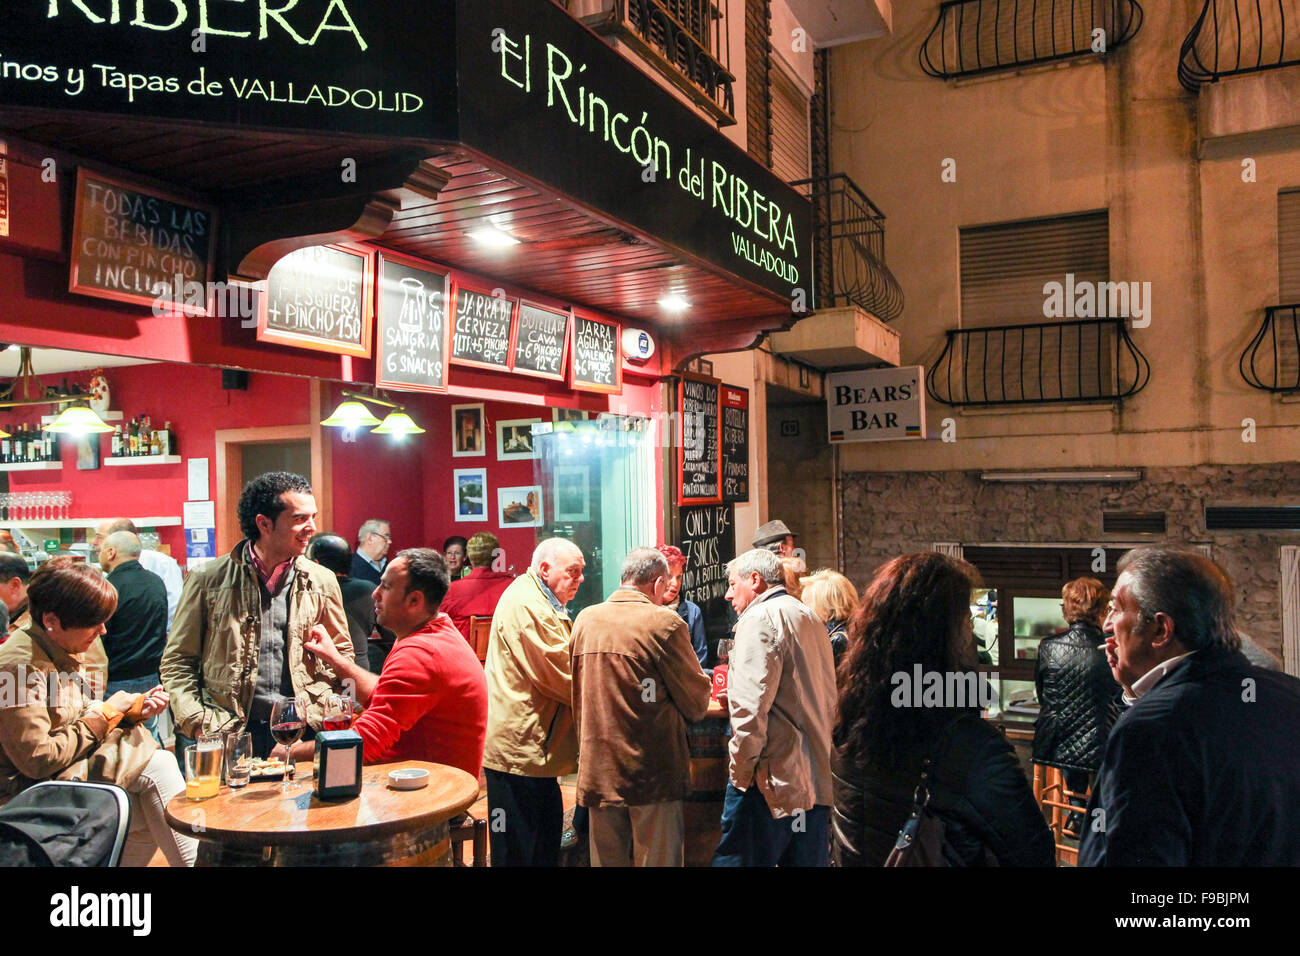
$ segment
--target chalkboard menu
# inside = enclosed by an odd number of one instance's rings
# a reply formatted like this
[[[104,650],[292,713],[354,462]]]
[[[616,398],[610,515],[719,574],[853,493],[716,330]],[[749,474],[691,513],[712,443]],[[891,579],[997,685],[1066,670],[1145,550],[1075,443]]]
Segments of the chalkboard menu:
[[[214,208],[80,169],[78,169],[69,290],[75,293],[153,307],[161,314],[207,315],[208,285],[212,273],[215,214]]]
[[[748,445],[749,423],[749,393],[747,389],[723,385],[721,391],[722,435],[722,501],[730,503],[749,501],[749,450]]]
[[[679,384],[680,429],[679,458],[680,504],[722,503],[720,429],[720,386],[717,380],[697,376],[685,375]]]
[[[376,381],[377,386],[411,391],[442,392],[447,391],[447,378],[450,325],[447,319],[447,276],[427,269],[389,253],[380,253],[378,287],[378,323]]]
[[[734,524],[734,508],[728,504],[680,508],[680,547],[687,560],[682,582],[682,597],[695,603],[703,610],[707,632],[714,638],[725,634],[734,615],[725,595],[728,585],[725,565],[735,557]]]
[[[453,363],[467,366],[509,371],[510,365],[513,324],[517,299],[494,295],[462,287],[457,289],[455,317],[452,335],[451,359]]]
[[[614,393],[621,391],[622,358],[621,353],[621,329],[619,324],[581,315],[575,313],[570,375],[570,388],[580,391]]]
[[[275,263],[268,276],[266,294],[262,296],[257,336],[259,340],[309,349],[369,358],[371,354],[372,298],[373,267],[370,253],[332,245],[307,247],[293,251]]]
[[[569,314],[541,307],[521,300],[513,356],[513,370],[521,373],[560,381],[564,380],[564,369],[569,321]]]

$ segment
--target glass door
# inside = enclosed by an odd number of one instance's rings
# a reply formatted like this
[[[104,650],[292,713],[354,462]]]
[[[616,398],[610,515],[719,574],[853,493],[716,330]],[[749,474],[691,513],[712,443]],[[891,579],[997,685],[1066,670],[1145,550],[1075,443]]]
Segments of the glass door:
[[[532,426],[537,457],[534,466],[535,482],[542,487],[545,521],[538,538],[563,537],[574,541],[582,550],[586,560],[585,580],[570,608],[571,614],[606,599],[618,586],[623,559],[632,548],[655,545],[656,487],[655,450],[645,418],[606,415],[595,421],[544,423]]]

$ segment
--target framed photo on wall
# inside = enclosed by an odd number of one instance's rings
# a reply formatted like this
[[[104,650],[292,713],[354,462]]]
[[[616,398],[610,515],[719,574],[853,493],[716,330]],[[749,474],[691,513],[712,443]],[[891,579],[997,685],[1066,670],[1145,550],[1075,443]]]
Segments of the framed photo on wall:
[[[530,485],[498,489],[498,523],[500,528],[521,527],[540,527],[543,522],[542,490],[540,485]]]
[[[534,460],[537,454],[532,435],[532,425],[540,422],[539,418],[512,420],[500,420],[495,423],[496,433],[497,461]]]
[[[452,427],[453,457],[465,457],[485,455],[485,419],[484,404],[459,404],[451,406]]]
[[[555,494],[555,522],[590,522],[590,493],[589,468],[585,465],[572,465],[570,466],[557,466],[554,470]]]
[[[453,486],[455,513],[455,520],[459,522],[486,522],[488,518],[488,488],[486,468],[453,469]]]

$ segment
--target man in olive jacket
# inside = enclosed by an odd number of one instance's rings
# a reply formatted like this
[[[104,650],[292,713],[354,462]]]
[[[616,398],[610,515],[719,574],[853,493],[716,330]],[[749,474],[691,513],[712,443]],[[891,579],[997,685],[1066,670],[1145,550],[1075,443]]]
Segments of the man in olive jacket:
[[[577,741],[573,722],[569,616],[565,605],[574,598],[583,580],[585,563],[581,550],[567,539],[553,538],[541,542],[534,551],[531,567],[504,591],[493,615],[485,666],[489,698],[488,720],[483,761],[490,815],[491,862],[493,866],[557,866],[559,861],[563,808],[558,778],[577,770]]]
[[[237,510],[244,539],[230,553],[189,574],[184,585],[160,668],[179,733],[190,741],[201,732],[212,733],[242,724],[253,735],[255,748],[264,756],[272,748],[269,721],[274,700],[288,695],[306,703],[305,720],[314,730],[320,727],[323,697],[342,691],[342,682],[326,662],[304,652],[304,640],[316,624],[324,625],[339,652],[351,657],[352,647],[338,584],[333,573],[302,556],[315,530],[316,503],[305,477],[274,471],[250,480],[242,492]]]
[[[580,751],[576,801],[590,811],[591,866],[683,866],[684,843],[683,799],[690,790],[690,762],[686,723],[702,720],[709,706],[711,682],[699,666],[685,621],[674,611],[661,605],[669,574],[668,562],[656,548],[637,548],[623,562],[620,588],[605,602],[582,610],[575,622],[572,637],[574,704]]]

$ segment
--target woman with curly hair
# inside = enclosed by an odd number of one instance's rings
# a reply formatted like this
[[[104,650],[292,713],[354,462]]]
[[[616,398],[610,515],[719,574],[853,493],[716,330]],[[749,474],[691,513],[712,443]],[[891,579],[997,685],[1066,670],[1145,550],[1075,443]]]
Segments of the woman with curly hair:
[[[943,856],[948,865],[1054,865],[1053,839],[1010,745],[980,714],[980,680],[968,602],[978,574],[968,563],[936,553],[903,555],[888,562],[872,580],[849,627],[849,649],[843,665],[832,761],[835,803],[832,815],[833,853],[839,865],[878,866],[884,863],[913,808],[913,798],[926,760],[929,764],[929,810],[944,823]],[[927,689],[923,696],[913,685],[919,678]]]

